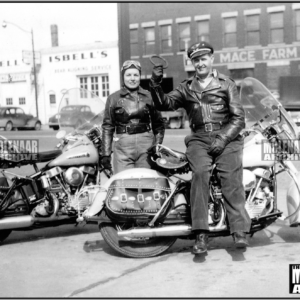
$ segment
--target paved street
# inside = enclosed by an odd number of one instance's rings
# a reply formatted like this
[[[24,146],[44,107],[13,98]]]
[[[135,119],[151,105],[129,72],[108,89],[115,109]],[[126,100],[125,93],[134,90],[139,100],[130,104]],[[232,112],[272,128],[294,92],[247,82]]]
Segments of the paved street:
[[[146,259],[133,259],[121,257],[107,246],[95,225],[78,226],[70,225],[31,231],[13,232],[1,246],[0,275],[0,297],[59,297],[93,298],[124,297],[220,297],[266,297],[270,298],[281,297],[293,297],[289,292],[289,264],[300,264],[299,246],[300,240],[300,228],[290,228],[287,222],[278,220],[276,223],[257,233],[250,240],[250,246],[246,251],[234,249],[231,237],[214,238],[210,243],[208,255],[196,257],[191,254],[193,241],[179,240],[164,254],[158,257]],[[15,138],[22,136],[22,138],[39,137],[41,150],[53,149],[57,142],[54,138],[56,131],[45,130],[40,132],[11,132],[8,136]],[[183,139],[189,130],[167,130],[165,144],[178,150],[184,151]],[[279,180],[279,207],[286,215],[285,190],[289,183],[289,179],[281,173]]]

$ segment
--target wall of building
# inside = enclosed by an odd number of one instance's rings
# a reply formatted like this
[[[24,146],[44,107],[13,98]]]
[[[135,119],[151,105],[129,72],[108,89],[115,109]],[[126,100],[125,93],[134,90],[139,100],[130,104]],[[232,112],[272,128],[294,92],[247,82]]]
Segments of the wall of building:
[[[120,88],[120,74],[118,42],[110,42],[108,43],[97,43],[64,47],[54,47],[40,51],[41,57],[36,60],[37,70],[37,89],[39,117],[43,124],[47,124],[49,117],[57,113],[63,93],[72,88],[80,88],[82,85],[81,78],[86,78],[86,88],[92,91],[91,78],[97,78],[98,84],[96,88],[102,101],[106,102],[107,96]],[[36,116],[36,107],[34,81],[32,62],[27,64],[21,55],[17,58],[7,58],[0,60],[0,106],[6,106],[8,97],[13,100],[12,105],[22,107],[26,113],[30,113]],[[19,98],[26,98],[25,104],[19,104]],[[105,83],[105,90],[103,90],[103,83]]]
[[[250,75],[255,77],[274,90],[279,90],[279,81],[281,76],[300,76],[300,41],[296,39],[296,17],[295,12],[300,10],[300,3],[263,3],[256,2],[251,3],[129,3],[129,7],[123,7],[129,11],[129,19],[119,19],[122,28],[138,28],[138,55],[133,56],[130,52],[130,40],[120,40],[120,49],[124,58],[130,58],[139,60],[143,68],[143,76],[148,79],[151,75],[152,65],[149,60],[149,55],[144,54],[145,26],[155,26],[155,55],[161,55],[160,24],[167,20],[172,25],[172,52],[162,55],[169,63],[165,76],[173,78],[174,86],[178,85],[181,81],[193,73],[193,69],[187,59],[185,51],[179,51],[178,22],[182,19],[190,20],[190,36],[192,44],[197,42],[197,21],[203,17],[209,20],[210,32],[210,43],[215,47],[215,67],[221,72],[228,75],[236,76],[237,81],[241,79],[242,74],[246,74],[246,69],[251,70]],[[254,12],[259,13],[259,25],[260,41],[258,45],[247,47],[245,29],[246,16]],[[270,43],[270,13],[283,12],[284,19],[283,28],[284,39],[282,43]],[[235,47],[228,48],[224,47],[224,17],[233,15],[237,17],[237,43]],[[119,6],[124,5],[119,2]]]

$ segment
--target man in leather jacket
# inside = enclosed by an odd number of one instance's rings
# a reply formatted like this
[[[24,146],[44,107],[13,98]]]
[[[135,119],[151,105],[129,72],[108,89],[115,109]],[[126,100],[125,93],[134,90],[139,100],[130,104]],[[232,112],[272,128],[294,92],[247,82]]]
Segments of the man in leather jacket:
[[[187,53],[196,71],[193,77],[183,81],[176,89],[165,95],[160,85],[163,75],[163,69],[161,65],[154,66],[150,83],[151,95],[157,109],[165,111],[177,109],[181,107],[185,108],[188,116],[192,133],[184,139],[187,149],[186,154],[193,173],[190,198],[191,202],[192,228],[196,235],[196,240],[193,249],[194,254],[202,253],[207,251],[208,234],[209,229],[208,220],[208,202],[210,194],[209,180],[213,164],[217,167],[220,176],[230,228],[236,247],[247,247],[246,233],[250,230],[251,221],[245,207],[245,195],[242,180],[243,171],[242,164],[243,138],[238,134],[245,126],[245,114],[239,96],[235,82],[228,77],[218,72],[212,68],[214,48],[207,42],[201,42],[193,45],[189,48]]]
[[[131,168],[150,168],[151,165],[146,151],[156,144],[161,144],[164,137],[165,128],[163,119],[161,113],[155,109],[154,104],[149,91],[141,88],[140,85],[141,67],[139,61],[125,61],[122,67],[121,72],[124,83],[123,87],[118,91],[110,95],[107,99],[102,127],[102,165],[109,170],[111,167],[110,160],[111,162],[112,145],[114,140],[114,150],[113,159],[114,173]]]

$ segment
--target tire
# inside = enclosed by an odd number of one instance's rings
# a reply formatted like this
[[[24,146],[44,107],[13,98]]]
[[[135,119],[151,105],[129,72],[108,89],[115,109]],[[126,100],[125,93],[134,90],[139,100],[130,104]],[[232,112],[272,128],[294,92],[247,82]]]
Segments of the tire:
[[[34,129],[37,131],[41,130],[41,122],[36,122],[35,125]]]
[[[6,122],[8,123],[5,125],[5,131],[11,131],[13,128],[13,123],[9,121],[10,122]]]
[[[136,241],[126,241],[123,246],[119,246],[119,239],[117,235],[118,230],[114,224],[108,223],[101,223],[99,226],[100,231],[104,240],[105,240],[108,245],[116,251],[124,256],[134,258],[147,258],[156,256],[168,250],[175,242],[177,238],[175,237],[160,237],[150,238],[146,240]]]
[[[53,126],[53,128],[52,126],[53,130],[59,130],[59,126]]]
[[[7,229],[5,230],[0,230],[0,243],[4,241],[10,234],[12,231],[13,230]]]

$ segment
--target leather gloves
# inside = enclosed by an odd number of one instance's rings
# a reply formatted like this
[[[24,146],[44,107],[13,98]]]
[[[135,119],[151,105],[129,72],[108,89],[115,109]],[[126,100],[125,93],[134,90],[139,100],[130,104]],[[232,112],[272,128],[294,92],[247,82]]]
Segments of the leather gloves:
[[[226,146],[229,142],[227,138],[221,135],[216,135],[215,139],[209,149],[208,152],[209,155],[216,156],[220,155],[224,150]]]
[[[163,66],[161,65],[156,65],[153,67],[151,80],[155,83],[157,84],[161,83],[163,76]]]
[[[108,170],[112,169],[111,162],[111,156],[103,156],[101,159],[101,163],[105,169],[110,169]]]

